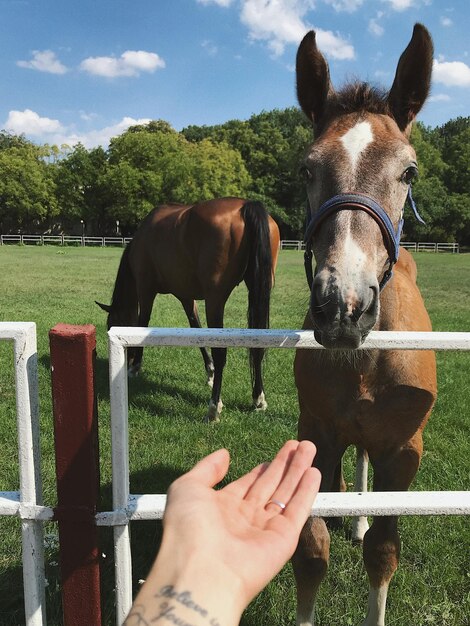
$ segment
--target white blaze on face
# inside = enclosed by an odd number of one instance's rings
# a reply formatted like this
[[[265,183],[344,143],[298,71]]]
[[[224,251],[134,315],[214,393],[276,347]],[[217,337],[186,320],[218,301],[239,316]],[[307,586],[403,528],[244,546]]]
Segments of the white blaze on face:
[[[343,297],[346,308],[347,315],[352,315],[357,305],[358,299],[358,293],[357,286],[361,284],[363,279],[364,269],[368,261],[367,255],[360,245],[352,236],[350,230],[351,216],[349,211],[343,211],[344,221],[344,233],[342,241],[342,249],[337,256],[338,260],[335,264],[343,286]]]
[[[363,121],[358,123],[346,132],[340,139],[340,140],[350,159],[352,168],[352,174],[354,174],[357,164],[362,153],[373,140],[374,139],[371,126],[369,122]]]

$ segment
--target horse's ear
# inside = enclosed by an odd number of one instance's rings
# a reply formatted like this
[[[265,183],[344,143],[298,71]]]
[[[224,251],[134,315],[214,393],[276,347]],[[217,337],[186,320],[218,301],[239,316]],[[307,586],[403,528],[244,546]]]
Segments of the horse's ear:
[[[111,313],[111,306],[109,305],[104,304],[97,301],[94,302],[103,310],[108,313]]]
[[[422,107],[429,93],[431,81],[433,58],[433,42],[427,29],[417,22],[414,27],[412,38],[399,60],[394,81],[389,94],[388,100],[392,114],[400,129],[407,134],[411,131],[411,124]]]
[[[314,31],[309,31],[305,36],[299,46],[296,59],[297,96],[300,106],[305,114],[314,124],[318,124],[324,112],[327,99],[329,94],[333,93],[333,89],[331,84],[328,65],[325,59],[318,49],[316,42],[316,36]]]

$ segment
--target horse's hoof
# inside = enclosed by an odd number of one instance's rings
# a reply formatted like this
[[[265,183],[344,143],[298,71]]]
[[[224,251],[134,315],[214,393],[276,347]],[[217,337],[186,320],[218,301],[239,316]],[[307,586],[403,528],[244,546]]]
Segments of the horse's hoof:
[[[137,377],[140,371],[141,366],[140,363],[138,364],[129,366],[128,371],[128,377],[131,378]]]
[[[367,531],[369,527],[367,517],[363,516],[359,517],[353,518],[352,523],[351,538],[353,545],[362,545],[364,536]]]
[[[265,411],[267,408],[267,401],[266,403],[264,392],[260,392],[262,393],[255,399],[253,399],[253,405],[255,410],[258,411]]]
[[[206,423],[212,422],[216,422],[220,421],[220,416],[223,408],[223,404],[221,400],[216,405],[211,399],[209,403],[208,410],[205,419]]]

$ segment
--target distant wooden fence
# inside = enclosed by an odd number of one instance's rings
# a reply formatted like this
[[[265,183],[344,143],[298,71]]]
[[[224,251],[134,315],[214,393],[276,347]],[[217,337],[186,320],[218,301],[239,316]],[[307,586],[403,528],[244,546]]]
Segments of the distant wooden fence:
[[[14,244],[27,245],[93,246],[98,247],[120,246],[122,247],[131,241],[132,237],[120,237],[116,236],[108,237],[74,236],[62,235],[11,234],[13,235],[0,235],[0,245]],[[459,253],[459,243],[409,242],[401,242],[401,246],[409,250],[420,252],[422,251]],[[300,240],[282,240],[280,243],[281,250],[304,250],[305,246],[304,242]]]
[[[111,237],[72,236],[64,235],[46,235],[24,234],[14,234],[10,235],[0,235],[0,245],[12,244],[29,245],[57,245],[64,246],[68,245],[77,246],[93,246],[98,247],[119,246],[123,246],[131,241],[132,237],[119,237],[115,236]]]
[[[409,250],[417,252],[427,251],[434,252],[444,252],[459,253],[459,243],[452,243],[414,242],[401,242],[400,245]],[[300,240],[282,240],[280,245],[281,249],[294,250],[304,250],[305,246],[304,242]]]

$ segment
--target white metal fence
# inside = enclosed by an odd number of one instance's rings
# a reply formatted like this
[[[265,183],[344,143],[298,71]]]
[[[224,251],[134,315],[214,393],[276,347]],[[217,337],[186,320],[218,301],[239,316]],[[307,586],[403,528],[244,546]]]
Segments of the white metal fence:
[[[116,609],[117,624],[122,624],[132,604],[132,573],[129,528],[129,521],[161,519],[167,498],[161,494],[129,494],[128,398],[126,348],[133,346],[157,346],[297,348],[322,349],[310,331],[274,330],[114,328],[109,331],[109,368],[110,384],[113,487],[113,510],[96,514],[96,523],[101,526],[113,526],[115,539]],[[53,509],[42,505],[39,444],[36,335],[35,323],[0,323],[0,340],[13,341],[14,349],[20,478],[20,490],[13,492],[0,492],[0,515],[20,517],[22,525],[23,551],[23,570],[26,622],[27,626],[46,626],[44,582],[43,521],[53,519]],[[450,491],[445,492],[341,493],[321,493],[317,498],[311,514],[325,516],[392,515],[470,515],[470,491]],[[372,332],[361,348],[439,350],[470,351],[470,333]]]
[[[45,587],[43,533],[42,519],[52,518],[52,510],[42,507],[40,464],[37,368],[36,325],[32,323],[0,322],[0,340],[13,342],[15,372],[19,475],[20,487],[18,491],[10,492],[0,492],[0,516],[15,516],[21,518],[23,575],[26,623],[30,626],[42,626],[46,624],[45,605]]]
[[[310,331],[274,330],[196,329],[112,328],[109,332],[109,360],[113,485],[113,511],[97,513],[97,524],[114,526],[116,587],[116,612],[117,624],[122,624],[132,604],[132,573],[129,528],[129,521],[158,519],[162,517],[166,500],[165,496],[160,494],[133,495],[129,493],[128,395],[126,357],[126,348],[134,346],[154,347],[159,346],[297,348],[322,349]],[[323,493],[318,495],[311,514],[320,516],[397,515],[470,515],[470,491],[448,492],[338,493]],[[406,332],[372,332],[361,348],[440,350],[470,350],[470,333]]]

